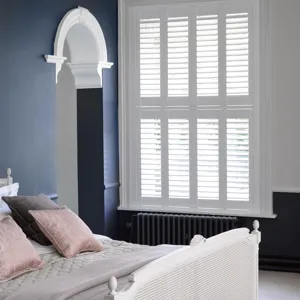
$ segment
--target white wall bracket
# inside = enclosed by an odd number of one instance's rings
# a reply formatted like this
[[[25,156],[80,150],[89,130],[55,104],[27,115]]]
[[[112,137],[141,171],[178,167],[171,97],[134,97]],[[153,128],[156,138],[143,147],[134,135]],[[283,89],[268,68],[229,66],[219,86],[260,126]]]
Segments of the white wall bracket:
[[[68,65],[75,79],[75,83],[76,89],[99,88],[103,87],[102,86],[102,73],[103,68],[109,68],[113,65],[111,63],[103,62],[100,62],[96,63],[68,63]]]

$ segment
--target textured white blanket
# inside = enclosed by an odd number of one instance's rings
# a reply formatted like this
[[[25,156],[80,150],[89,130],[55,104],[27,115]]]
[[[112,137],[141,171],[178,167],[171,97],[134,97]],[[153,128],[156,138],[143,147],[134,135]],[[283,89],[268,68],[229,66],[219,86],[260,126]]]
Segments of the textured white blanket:
[[[13,292],[18,290],[25,285],[38,283],[50,279],[50,278],[69,274],[76,269],[84,267],[93,262],[118,256],[128,253],[139,251],[148,247],[146,246],[137,245],[119,241],[107,240],[100,240],[104,247],[104,251],[97,253],[87,253],[79,255],[71,259],[67,259],[58,254],[52,246],[48,247],[44,247],[40,246],[38,250],[42,259],[46,262],[46,266],[41,270],[28,273],[17,278],[0,284],[0,300],[4,299]]]
[[[91,300],[93,295],[99,295],[103,288],[102,284],[107,283],[108,279],[112,276],[122,277],[127,275],[153,260],[177,249],[179,247],[164,246],[152,247],[137,245],[116,241],[103,241],[105,250],[99,253],[87,254],[83,254],[71,259],[65,259],[55,252],[51,251],[40,255],[47,263],[47,267],[41,270],[27,274],[6,283],[0,284],[0,300],[6,300],[40,300],[85,299]],[[98,297],[94,299],[102,299]]]

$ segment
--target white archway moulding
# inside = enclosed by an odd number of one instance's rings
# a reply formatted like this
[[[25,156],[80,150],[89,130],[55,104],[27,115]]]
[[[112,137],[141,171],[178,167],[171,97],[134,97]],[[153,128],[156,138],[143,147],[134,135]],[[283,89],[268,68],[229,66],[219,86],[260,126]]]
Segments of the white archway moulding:
[[[63,56],[64,45],[67,39],[69,43],[71,55],[69,66],[75,78],[75,84],[77,89],[94,88],[102,87],[102,70],[105,68],[110,68],[114,64],[107,61],[107,48],[103,32],[96,18],[86,9],[82,7],[78,7],[78,8],[70,10],[61,21],[57,30],[54,46],[54,55],[45,55],[45,59],[48,63],[52,63],[56,64],[56,82],[63,63],[64,63],[67,58]],[[81,41],[80,35],[83,37]]]

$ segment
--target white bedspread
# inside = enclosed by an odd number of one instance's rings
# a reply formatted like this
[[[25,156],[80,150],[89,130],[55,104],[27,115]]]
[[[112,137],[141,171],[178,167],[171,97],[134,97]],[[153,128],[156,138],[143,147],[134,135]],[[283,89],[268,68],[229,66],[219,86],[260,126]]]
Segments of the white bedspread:
[[[96,261],[114,257],[124,254],[142,250],[148,247],[148,246],[137,245],[124,242],[107,239],[102,237],[98,237],[105,249],[101,252],[97,253],[84,253],[70,259],[63,258],[58,254],[52,246],[47,247],[37,246],[40,249],[37,249],[45,263],[48,265],[41,270],[25,274],[15,279],[0,284],[0,299],[3,299],[13,292],[17,291],[22,286],[32,284],[52,278],[70,273],[75,270],[86,266]]]
[[[112,275],[119,279],[124,279],[133,272],[156,260],[177,250],[182,250],[180,246],[161,245],[154,247],[148,247],[144,250],[132,252],[96,261],[73,271],[69,274],[59,276],[50,278],[43,282],[37,282],[34,284],[25,284],[7,297],[2,298],[0,294],[0,299],[5,300],[90,300],[94,298],[98,300],[103,300],[108,293],[107,284]]]

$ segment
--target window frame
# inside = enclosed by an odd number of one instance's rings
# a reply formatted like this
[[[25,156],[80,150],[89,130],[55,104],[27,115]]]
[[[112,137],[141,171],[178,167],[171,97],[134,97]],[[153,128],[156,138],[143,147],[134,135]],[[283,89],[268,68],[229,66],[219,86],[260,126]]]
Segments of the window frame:
[[[120,173],[120,203],[119,210],[189,213],[242,216],[248,216],[270,218],[277,217],[273,213],[273,205],[271,185],[271,157],[270,153],[271,149],[271,101],[270,76],[271,72],[270,55],[271,51],[270,42],[270,0],[247,0],[243,1],[229,0],[214,1],[176,0],[119,0],[119,151]],[[130,93],[137,93],[126,80],[129,75],[130,65],[129,67],[130,55],[137,55],[133,46],[130,49],[130,43],[127,32],[132,26],[135,19],[130,17],[130,10],[136,6],[170,5],[191,4],[204,5],[209,2],[210,5],[215,2],[216,7],[222,3],[229,5],[234,9],[237,5],[244,5],[244,3],[248,3],[254,7],[255,11],[253,22],[257,26],[254,26],[255,33],[259,38],[255,44],[257,48],[253,55],[259,53],[259,57],[254,57],[256,72],[257,76],[254,78],[256,86],[253,97],[257,110],[254,114],[256,121],[251,120],[254,125],[253,130],[256,132],[257,140],[259,147],[255,147],[255,161],[253,162],[256,166],[253,176],[252,184],[259,188],[254,189],[255,193],[253,196],[255,199],[253,209],[238,209],[233,205],[231,209],[224,209],[208,207],[194,210],[196,208],[183,209],[164,207],[149,206],[145,207],[134,201],[138,198],[136,186],[137,183],[130,179],[128,184],[127,180],[130,176],[128,158],[130,153],[134,153],[134,149],[135,141],[131,142],[128,138],[128,131],[134,128],[131,123],[135,119],[130,117],[133,112],[131,110],[131,105],[127,105],[130,98]],[[149,6],[149,15],[153,14]],[[140,124],[135,124],[135,128],[139,128]],[[249,87],[254,83],[249,81]],[[138,137],[138,133],[132,136]],[[250,75],[249,80],[253,77]]]

